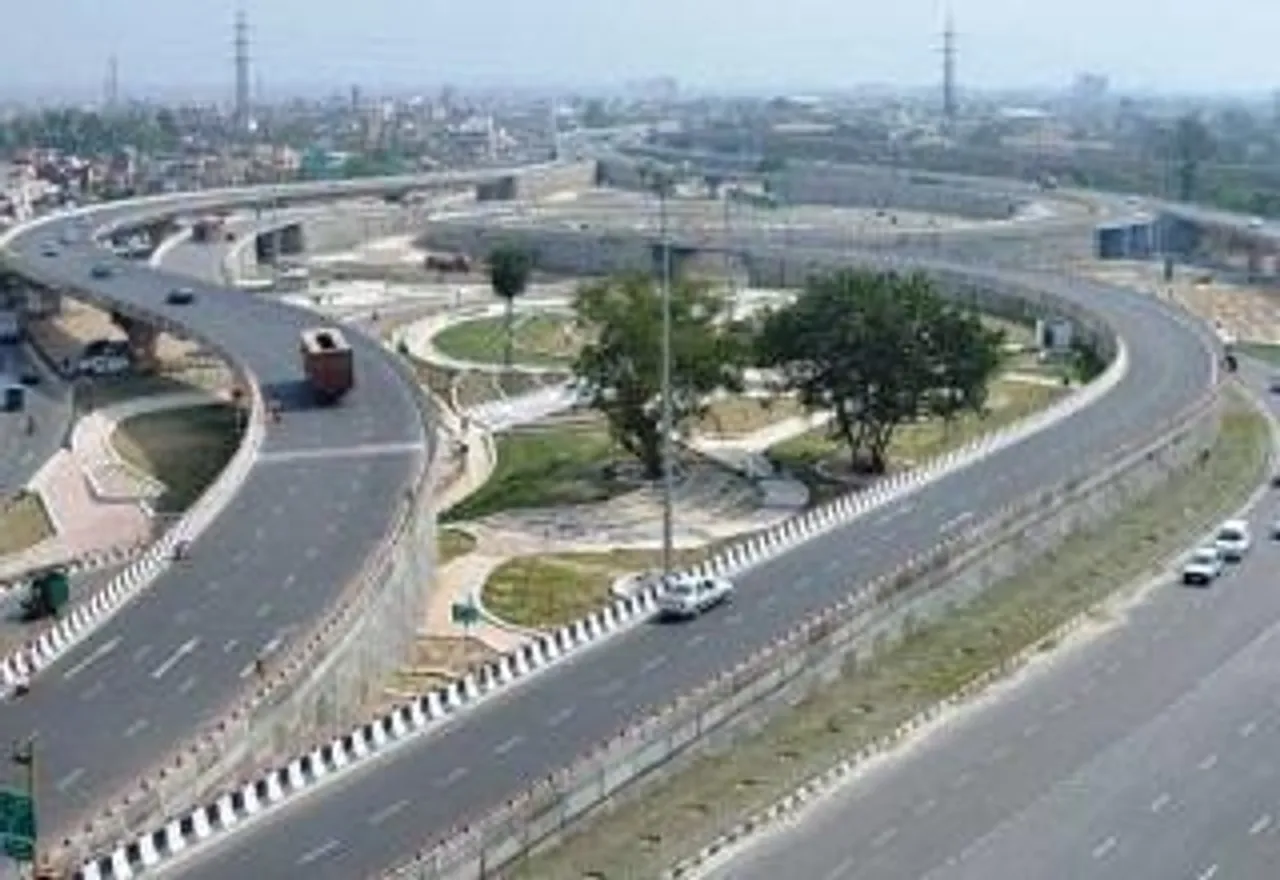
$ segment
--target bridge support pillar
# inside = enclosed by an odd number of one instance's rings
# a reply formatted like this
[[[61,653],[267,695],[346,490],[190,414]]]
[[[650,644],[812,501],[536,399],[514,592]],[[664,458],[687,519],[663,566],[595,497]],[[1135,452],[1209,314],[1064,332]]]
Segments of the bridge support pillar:
[[[126,335],[135,370],[140,373],[147,374],[154,373],[158,365],[157,343],[160,332],[154,325],[119,314],[112,314],[112,320]]]
[[[1263,255],[1261,246],[1255,243],[1250,243],[1246,253],[1246,262],[1247,274],[1249,281],[1255,281],[1260,277],[1262,269],[1262,259]]]

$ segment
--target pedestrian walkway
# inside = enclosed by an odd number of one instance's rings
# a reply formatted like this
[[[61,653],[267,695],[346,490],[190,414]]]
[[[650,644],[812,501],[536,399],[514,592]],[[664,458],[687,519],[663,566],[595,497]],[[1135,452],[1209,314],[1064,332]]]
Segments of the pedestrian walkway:
[[[55,535],[24,552],[0,558],[0,580],[11,580],[34,568],[137,547],[150,539],[152,530],[150,502],[164,491],[164,487],[120,458],[111,440],[120,421],[142,414],[209,404],[218,398],[205,390],[151,395],[124,401],[92,412],[81,418],[72,429],[70,447],[58,450],[33,477],[26,487],[42,499]]]

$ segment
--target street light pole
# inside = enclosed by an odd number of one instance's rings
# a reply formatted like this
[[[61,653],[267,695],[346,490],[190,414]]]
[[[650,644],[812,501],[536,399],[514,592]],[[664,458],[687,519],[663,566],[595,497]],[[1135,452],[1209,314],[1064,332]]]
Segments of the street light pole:
[[[667,178],[664,173],[658,180],[659,216],[659,232],[661,252],[662,353],[661,393],[662,397],[661,428],[663,534],[662,539],[662,567],[664,579],[671,574],[672,567],[673,519],[673,439],[674,421],[672,395],[671,296],[671,251],[667,228]]]

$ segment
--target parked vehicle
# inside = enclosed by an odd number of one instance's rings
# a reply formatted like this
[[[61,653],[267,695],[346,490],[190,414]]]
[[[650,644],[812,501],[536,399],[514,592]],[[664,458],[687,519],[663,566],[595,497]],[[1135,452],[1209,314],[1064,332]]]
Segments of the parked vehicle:
[[[317,328],[302,331],[301,350],[305,375],[318,402],[326,405],[337,403],[354,385],[353,352],[339,329],[335,328]]]

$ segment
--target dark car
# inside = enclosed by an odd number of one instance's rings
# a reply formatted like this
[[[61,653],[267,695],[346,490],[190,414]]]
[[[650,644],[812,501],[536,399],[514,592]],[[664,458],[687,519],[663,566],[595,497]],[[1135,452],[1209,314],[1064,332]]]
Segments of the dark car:
[[[115,274],[115,268],[105,263],[100,263],[93,266],[91,270],[91,276],[94,278],[103,279],[111,277]]]
[[[39,385],[41,381],[40,374],[34,368],[26,367],[19,372],[19,383],[28,387],[33,387]]]
[[[191,288],[181,287],[170,290],[166,297],[166,301],[169,305],[184,306],[192,304],[195,299],[195,293]]]
[[[42,250],[42,255],[50,258],[59,256],[59,250],[53,245],[45,245]]]

